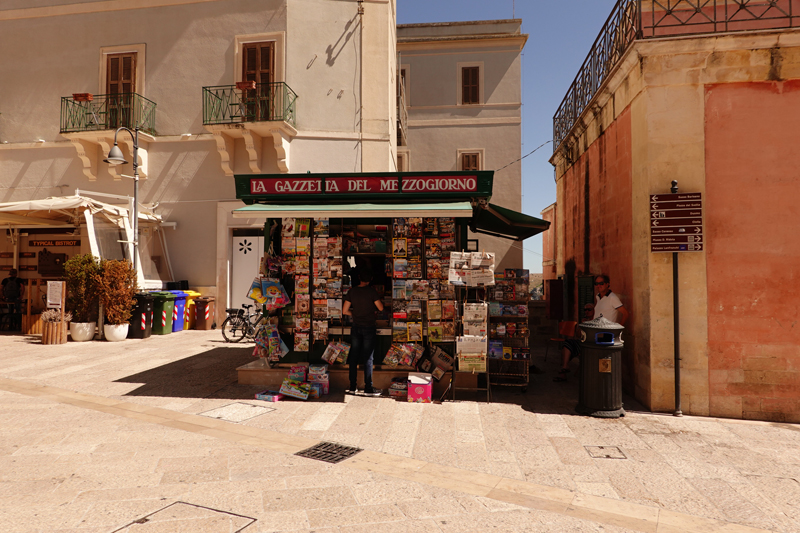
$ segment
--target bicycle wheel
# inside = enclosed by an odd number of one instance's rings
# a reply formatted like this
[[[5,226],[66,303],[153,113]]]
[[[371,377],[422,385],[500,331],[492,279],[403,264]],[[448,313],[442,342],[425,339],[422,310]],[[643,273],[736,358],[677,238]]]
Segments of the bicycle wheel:
[[[236,343],[241,341],[246,336],[248,327],[246,322],[239,317],[232,317],[228,316],[224,321],[221,328],[224,339],[228,342]]]

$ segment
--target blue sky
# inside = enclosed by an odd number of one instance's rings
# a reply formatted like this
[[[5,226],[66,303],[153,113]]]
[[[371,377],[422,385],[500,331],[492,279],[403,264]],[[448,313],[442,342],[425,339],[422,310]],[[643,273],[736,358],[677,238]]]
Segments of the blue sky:
[[[398,23],[439,22],[522,18],[522,29],[529,37],[523,52],[522,112],[523,138],[522,155],[527,154],[543,143],[552,139],[552,118],[587,54],[617,0],[397,0]],[[548,162],[553,147],[550,143],[523,161],[522,170],[523,212],[539,218],[542,209],[555,202],[556,198],[553,166]],[[534,237],[523,242],[525,267],[534,272],[541,272],[541,237]]]

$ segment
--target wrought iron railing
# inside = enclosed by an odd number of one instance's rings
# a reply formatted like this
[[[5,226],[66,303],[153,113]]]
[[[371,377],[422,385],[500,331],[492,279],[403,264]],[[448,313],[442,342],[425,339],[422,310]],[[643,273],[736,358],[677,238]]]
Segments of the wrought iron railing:
[[[156,103],[136,93],[122,93],[105,95],[86,95],[82,98],[68,97],[61,97],[60,133],[69,133],[89,131],[113,130],[123,126],[132,129],[137,126],[144,132],[155,135],[155,119]]]
[[[397,142],[398,146],[406,146],[408,137],[407,128],[408,118],[408,114],[405,89],[405,81],[402,77],[398,76],[397,80]]]
[[[240,89],[235,86],[216,86],[203,88],[203,121],[204,125],[223,124],[229,124],[265,121],[284,121],[294,126],[296,125],[296,103],[298,96],[285,82],[255,84],[253,88]]]
[[[636,40],[676,36],[770,29],[792,28],[800,26],[800,0],[619,0],[613,9],[558,109],[554,116],[553,147],[557,150],[594,97],[603,83],[631,44]]]

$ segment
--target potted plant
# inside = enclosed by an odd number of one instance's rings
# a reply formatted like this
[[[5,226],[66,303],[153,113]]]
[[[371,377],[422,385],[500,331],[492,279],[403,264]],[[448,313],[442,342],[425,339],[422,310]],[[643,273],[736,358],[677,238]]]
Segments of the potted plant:
[[[88,341],[94,337],[98,313],[99,300],[97,283],[100,270],[100,263],[92,254],[75,255],[64,263],[65,277],[67,288],[66,306],[74,318],[69,327],[70,335],[73,341]]]
[[[110,341],[123,341],[127,336],[131,314],[135,304],[136,282],[136,272],[129,261],[121,260],[103,260],[100,264],[100,271],[97,279],[100,301],[103,306],[105,319],[104,332],[106,339]]]
[[[48,309],[41,314],[42,326],[42,344],[63,344],[67,342],[67,324],[73,318],[69,312],[65,312],[62,321],[61,311],[57,309]]]

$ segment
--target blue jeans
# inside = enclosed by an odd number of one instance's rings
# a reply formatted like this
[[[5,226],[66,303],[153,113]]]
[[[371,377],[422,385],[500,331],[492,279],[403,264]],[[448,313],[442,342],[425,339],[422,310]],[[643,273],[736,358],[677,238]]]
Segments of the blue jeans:
[[[357,369],[359,364],[363,365],[364,371],[364,381],[366,390],[372,389],[373,357],[376,338],[376,327],[351,326],[351,346],[348,358],[350,387],[351,391],[357,389]]]

